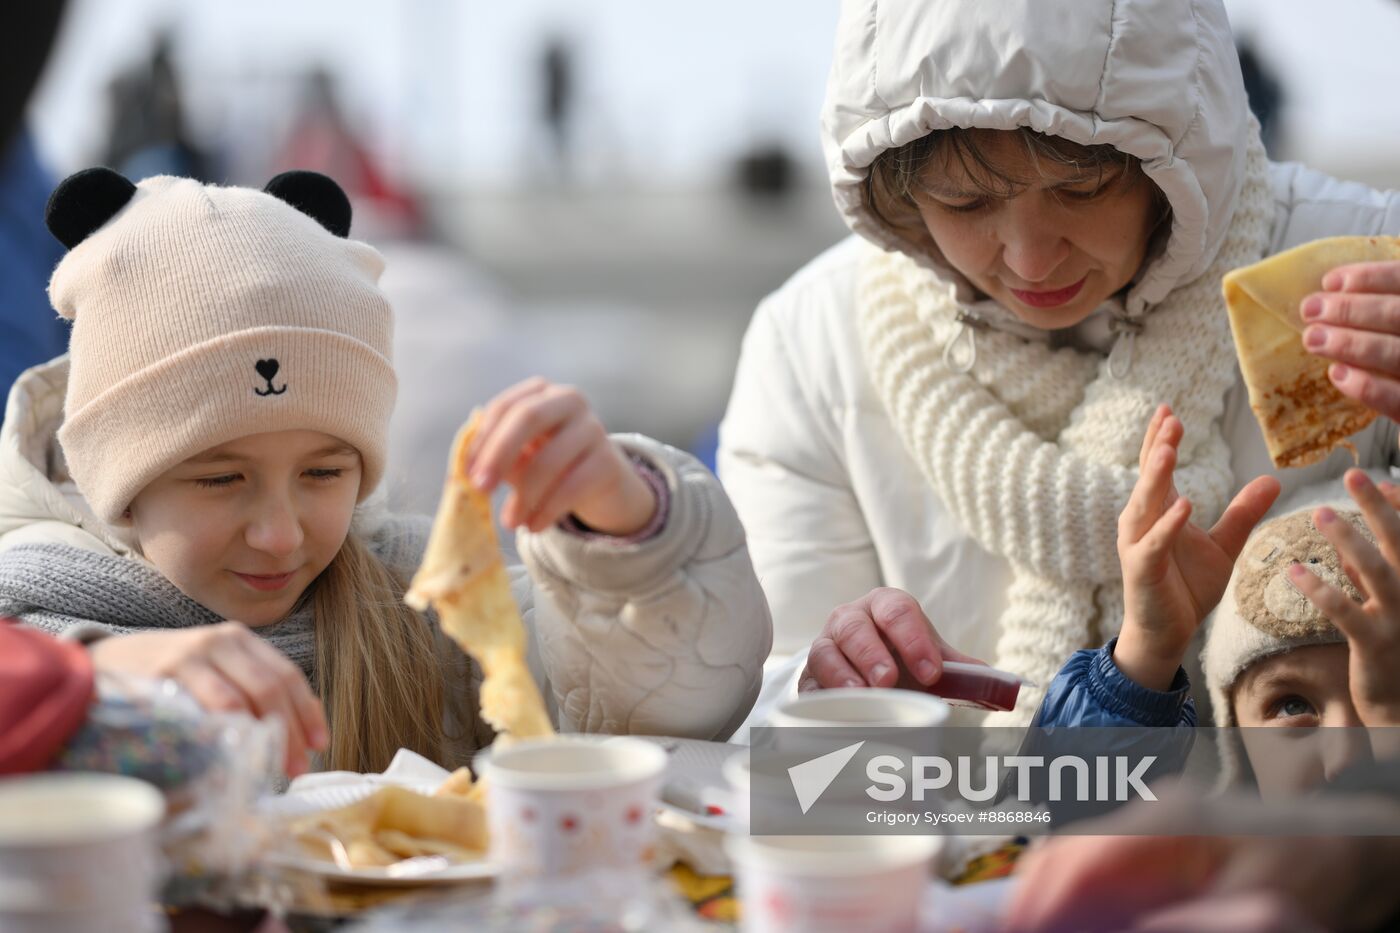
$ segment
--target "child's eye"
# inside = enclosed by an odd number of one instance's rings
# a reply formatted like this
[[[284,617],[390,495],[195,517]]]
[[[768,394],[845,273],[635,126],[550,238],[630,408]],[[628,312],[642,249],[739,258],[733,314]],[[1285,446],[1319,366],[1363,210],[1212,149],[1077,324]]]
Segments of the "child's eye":
[[[306,475],[313,479],[321,481],[329,481],[339,477],[344,473],[343,469],[336,468],[332,469],[311,469],[306,471]]]
[[[1304,698],[1293,694],[1280,700],[1274,705],[1272,718],[1280,718],[1289,719],[1310,716],[1316,716],[1316,712],[1312,704]]]
[[[229,474],[222,476],[196,479],[195,484],[203,488],[227,488],[242,477],[238,474]]]

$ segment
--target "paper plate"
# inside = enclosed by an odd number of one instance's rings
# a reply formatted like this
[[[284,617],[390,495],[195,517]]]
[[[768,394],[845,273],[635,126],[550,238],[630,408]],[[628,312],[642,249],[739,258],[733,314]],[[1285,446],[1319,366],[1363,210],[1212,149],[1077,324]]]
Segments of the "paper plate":
[[[451,863],[441,869],[404,875],[395,871],[396,866],[349,869],[342,868],[330,860],[293,852],[273,851],[263,857],[264,864],[280,868],[292,869],[318,875],[329,880],[380,886],[415,886],[459,883],[493,878],[497,867],[484,855],[478,860]],[[322,811],[340,808],[366,798],[385,785],[382,781],[358,784],[345,783],[265,798],[258,805],[263,814],[276,818],[291,819]],[[401,785],[425,794],[430,794],[437,784],[408,784]]]

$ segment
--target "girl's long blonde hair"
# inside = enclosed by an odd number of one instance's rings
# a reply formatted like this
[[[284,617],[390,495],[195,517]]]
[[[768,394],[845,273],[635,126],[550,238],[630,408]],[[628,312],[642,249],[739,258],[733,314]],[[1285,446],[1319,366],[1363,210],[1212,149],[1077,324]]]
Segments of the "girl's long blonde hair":
[[[447,734],[444,690],[445,660],[439,656],[433,631],[427,620],[402,602],[407,583],[400,580],[353,531],[315,584],[312,596],[316,655],[315,688],[324,705],[330,728],[330,743],[324,757],[327,769],[366,772],[382,771],[402,746],[445,765],[451,760],[454,737]]]

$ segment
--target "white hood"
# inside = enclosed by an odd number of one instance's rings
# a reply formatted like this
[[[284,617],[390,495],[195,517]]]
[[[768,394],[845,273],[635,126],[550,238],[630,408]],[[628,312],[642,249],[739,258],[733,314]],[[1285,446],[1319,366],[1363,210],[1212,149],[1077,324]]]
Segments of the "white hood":
[[[864,188],[869,166],[881,152],[906,144],[934,130],[956,127],[1008,130],[1025,127],[1087,145],[1108,144],[1140,159],[1148,176],[1163,190],[1174,212],[1169,242],[1128,295],[1128,313],[1137,315],[1207,269],[1225,236],[1243,180],[1245,148],[1251,120],[1227,16],[1220,0],[844,0],[822,121],[823,144],[837,207],[853,230],[886,249],[898,249],[955,277],[940,255],[930,255],[879,222],[866,203]]]

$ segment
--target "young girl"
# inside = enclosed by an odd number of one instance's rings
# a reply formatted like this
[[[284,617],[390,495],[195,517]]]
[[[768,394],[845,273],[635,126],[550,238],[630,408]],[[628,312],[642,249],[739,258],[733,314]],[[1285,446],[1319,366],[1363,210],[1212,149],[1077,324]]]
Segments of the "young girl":
[[[838,208],[858,236],[821,255],[760,306],[748,331],[720,441],[720,474],[740,514],[775,618],[776,648],[786,655],[812,643],[805,678],[811,685],[931,685],[942,655],[923,608],[952,643],[1045,685],[1070,653],[1112,635],[1124,612],[1114,529],[1133,486],[1139,441],[1157,403],[1170,402],[1186,426],[1177,480],[1203,520],[1217,517],[1245,478],[1273,471],[1238,373],[1219,282],[1226,271],[1328,234],[1400,233],[1400,198],[1267,161],[1250,114],[1224,9],[1220,1],[1133,0],[845,0],[823,119],[824,147]],[[1396,416],[1399,264],[1340,269],[1306,305],[1309,348],[1340,363],[1331,373],[1341,391]],[[1396,453],[1395,424],[1383,418],[1354,438],[1363,466],[1385,466]],[[1286,489],[1340,474],[1350,459],[1342,454],[1280,477]],[[1023,689],[1017,715],[1028,720],[1041,694]]]
[[[0,445],[0,611],[36,627],[89,641],[97,669],[174,678],[208,707],[280,715],[288,726],[290,772],[314,763],[335,769],[380,770],[401,745],[453,766],[491,737],[476,716],[477,669],[401,596],[426,544],[428,517],[386,515],[379,488],[396,382],[391,356],[392,312],[377,285],[383,262],[369,245],[348,239],[350,204],[333,181],[312,173],[287,173],[259,192],[161,176],[133,184],[110,170],[93,169],[66,180],[50,199],[49,227],[70,249],[49,286],[54,306],[74,323],[69,355],[24,373],[10,393]],[[638,436],[609,439],[579,393],[535,379],[504,392],[487,406],[470,470],[480,486],[510,485],[501,520],[515,529],[526,566],[515,575],[517,597],[533,633],[530,661],[560,729],[724,737],[752,705],[772,633],[737,520],[713,477],[685,454]]]

